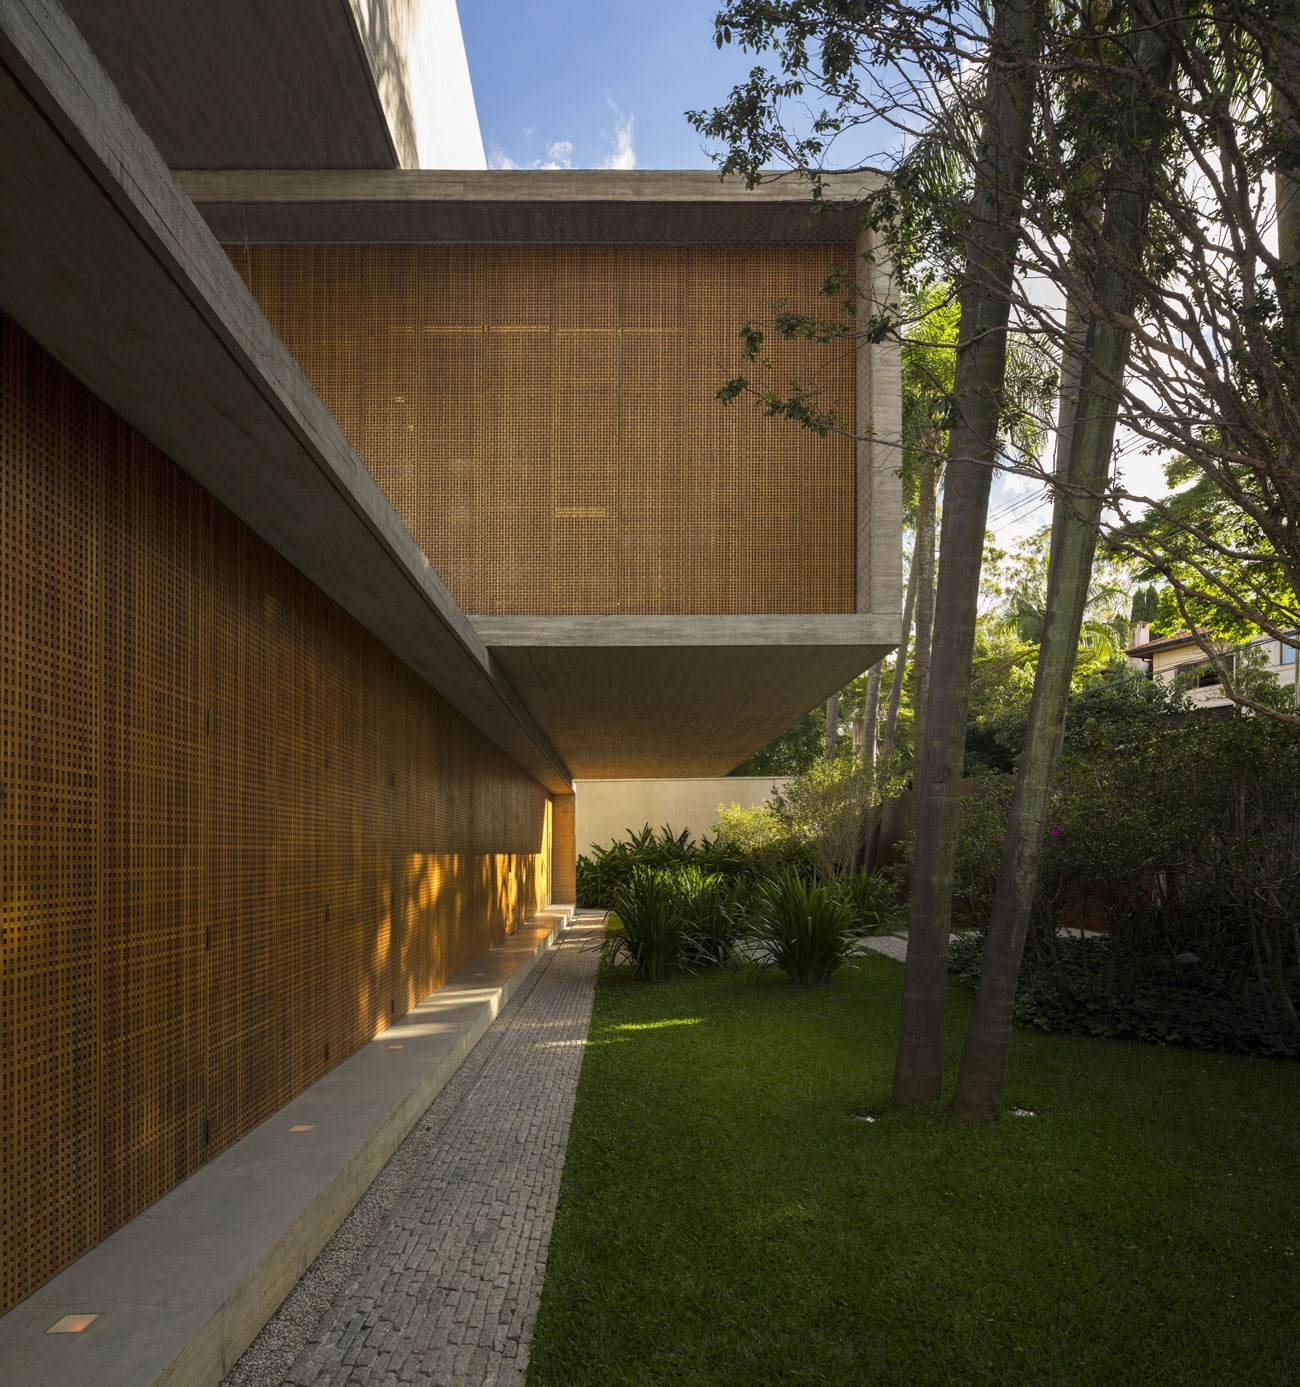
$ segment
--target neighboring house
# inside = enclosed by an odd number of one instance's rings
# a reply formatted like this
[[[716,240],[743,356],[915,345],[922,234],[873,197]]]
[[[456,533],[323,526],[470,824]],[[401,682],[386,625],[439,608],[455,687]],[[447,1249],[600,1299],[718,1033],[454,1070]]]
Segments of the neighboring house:
[[[867,265],[866,314],[891,290],[851,209],[810,220],[798,185],[720,183],[714,173],[484,171],[450,0],[310,0],[260,5],[213,0],[67,0],[11,0],[0,7],[0,722],[4,974],[0,1026],[0,1310],[13,1305],[269,1116],[543,906],[574,899],[574,777],[721,776],[897,643],[900,604],[899,365],[896,347],[771,343],[779,378],[818,379],[856,433],[824,438],[713,398],[744,322],[784,299],[811,306],[832,263]],[[873,180],[837,184],[846,203]]]
[[[1223,693],[1219,675],[1192,633],[1183,631],[1167,637],[1150,639],[1148,623],[1137,623],[1133,628],[1135,642],[1125,651],[1130,664],[1142,669],[1148,677],[1166,682],[1178,682],[1193,703],[1203,707],[1224,706],[1232,702]],[[1262,669],[1276,676],[1280,685],[1296,685],[1296,649],[1271,637],[1258,637],[1245,647],[1224,645],[1223,656],[1231,670],[1245,648],[1263,655]],[[1202,639],[1209,634],[1205,627],[1198,631]]]

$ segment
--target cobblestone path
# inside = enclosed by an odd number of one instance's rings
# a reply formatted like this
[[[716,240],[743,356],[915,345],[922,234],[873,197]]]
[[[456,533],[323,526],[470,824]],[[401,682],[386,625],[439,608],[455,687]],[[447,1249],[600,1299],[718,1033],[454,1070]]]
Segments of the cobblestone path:
[[[603,917],[581,916],[488,1031],[291,1296],[225,1381],[228,1387],[517,1387],[522,1384],[542,1282],[592,998]]]

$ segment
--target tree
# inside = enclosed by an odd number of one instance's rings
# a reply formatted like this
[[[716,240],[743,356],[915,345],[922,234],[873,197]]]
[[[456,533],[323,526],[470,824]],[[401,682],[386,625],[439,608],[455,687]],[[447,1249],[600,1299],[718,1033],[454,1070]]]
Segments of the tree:
[[[955,238],[964,248],[952,270],[961,312],[948,436],[937,606],[923,741],[918,750],[917,844],[894,1100],[902,1104],[935,1100],[941,1087],[947,948],[970,666],[978,611],[978,589],[991,477],[1007,415],[1005,385],[1011,290],[1019,242],[1019,221],[1030,141],[1040,28],[1038,8],[1025,0],[1000,0],[989,17],[976,10],[955,19],[941,12],[886,4],[872,9],[838,4],[736,0],[720,12],[715,25],[719,44],[736,39],[755,52],[775,50],[786,77],[757,68],[724,108],[692,116],[703,133],[727,142],[721,168],[758,182],[765,162],[776,152],[805,170],[824,155],[828,139],[860,123],[864,112],[898,117],[899,98],[856,62],[863,48],[897,64],[893,71],[916,92],[916,67],[924,74],[923,128],[932,132],[950,116],[938,163],[953,146],[968,155],[969,201],[945,202],[946,219],[898,195],[899,183],[863,211],[874,228],[891,235],[901,265],[938,235],[947,249]],[[811,81],[829,100],[806,135],[793,136],[780,124],[781,101],[803,94]],[[797,392],[775,411],[814,425],[831,422]],[[935,165],[917,158],[909,170],[921,184]],[[941,98],[953,91],[976,93],[970,105]],[[856,325],[858,331],[887,332],[887,324]],[[810,64],[810,39],[821,49]]]
[[[1099,44],[1123,53],[1109,58],[1109,70],[1118,73],[1125,60],[1127,81],[1106,94],[1108,127],[1095,117],[1089,129],[1089,152],[1103,166],[1101,231],[1112,259],[1097,266],[1081,320],[1088,325],[1084,350],[1072,391],[1069,445],[1060,477],[1077,495],[1058,494],[1054,508],[1046,603],[1034,689],[989,924],[983,967],[959,1068],[954,1105],[959,1116],[988,1119],[1000,1110],[1011,1038],[1014,998],[1036,885],[1048,810],[1056,775],[1071,680],[1090,586],[1103,490],[1109,478],[1119,403],[1116,383],[1124,379],[1131,333],[1125,323],[1134,309],[1130,266],[1140,265],[1149,252],[1145,230],[1164,142],[1160,113],[1146,97],[1149,85],[1164,90],[1172,67],[1172,24],[1166,13],[1142,13],[1143,25],[1100,34],[1094,28],[1080,36],[1088,46]],[[1096,87],[1087,91],[1087,103],[1101,105]]]

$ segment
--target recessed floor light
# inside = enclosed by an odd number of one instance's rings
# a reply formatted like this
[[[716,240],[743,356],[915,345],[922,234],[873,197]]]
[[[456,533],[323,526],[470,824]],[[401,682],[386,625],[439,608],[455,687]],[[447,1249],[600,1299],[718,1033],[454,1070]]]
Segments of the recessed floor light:
[[[879,1121],[879,1114],[864,1111],[853,1114],[854,1119],[870,1123],[875,1123]]]
[[[83,1331],[101,1316],[98,1312],[87,1314],[72,1314],[63,1316],[52,1325],[46,1332],[51,1333],[78,1333]]]
[[[1018,1106],[1014,1106],[1010,1109],[1011,1115],[1018,1117],[1035,1117],[1039,1115],[1036,1110]]]
[[[291,1126],[290,1131],[294,1133],[298,1133],[307,1132],[313,1130],[316,1124],[312,1123],[310,1124],[298,1124]]]
[[[392,1044],[387,1047],[390,1050],[400,1050],[404,1048],[404,1044]]]

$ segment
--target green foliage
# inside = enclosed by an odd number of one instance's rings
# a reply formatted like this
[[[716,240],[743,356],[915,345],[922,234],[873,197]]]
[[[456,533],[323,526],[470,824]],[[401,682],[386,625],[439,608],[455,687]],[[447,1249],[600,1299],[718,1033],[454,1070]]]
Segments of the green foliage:
[[[1286,1027],[1267,992],[1236,986],[1194,964],[1179,964],[1168,958],[1118,958],[1109,939],[1072,937],[1058,940],[1053,958],[1027,956],[1022,963],[1013,1012],[1017,1020],[1043,1031],[1179,1045],[1206,1051],[1295,1059],[1300,1058],[1300,1033]],[[983,953],[983,938],[971,935],[951,945],[950,972],[972,983],[978,983]],[[1300,986],[1290,983],[1293,1000],[1300,1004]]]
[[[783,969],[797,985],[826,983],[847,960],[852,944],[860,933],[856,913],[833,888],[817,883],[810,883],[796,871],[788,869],[777,878],[765,883],[757,900],[754,921],[753,950],[760,961]]]
[[[796,775],[805,771],[823,755],[825,734],[825,704],[807,713],[789,728],[730,772],[731,776]]]
[[[719,874],[701,871],[698,867],[688,866],[671,873],[672,883],[679,894],[686,935],[683,950],[683,961],[687,967],[725,966],[733,962],[740,921],[744,920],[748,899],[748,879],[744,877],[728,879]],[[733,906],[736,885],[742,888]]]
[[[1108,926],[1112,959],[1101,980],[1117,1007],[1128,1006],[1131,990],[1161,977],[1162,964],[1186,952],[1199,957],[1200,977],[1238,998],[1251,991],[1284,1031],[1300,1031],[1291,995],[1300,960],[1295,922],[1300,919],[1300,733],[1276,720],[1224,710],[1167,716],[1154,698],[1146,707],[1133,699],[1135,688],[1098,688],[1068,737],[1045,839],[1026,952],[1031,968],[1051,971],[1059,962],[1057,926],[1093,915]],[[956,872],[955,913],[978,928],[987,920],[999,868],[1012,784],[1006,776],[986,778],[964,814]]]
[[[885,933],[900,928],[905,921],[897,902],[892,881],[880,872],[873,872],[864,866],[856,872],[842,879],[839,885],[840,898],[853,914],[855,933],[861,936]]]
[[[636,978],[646,981],[658,981],[682,962],[687,940],[687,921],[682,894],[669,874],[637,866],[613,899],[613,922],[617,927],[610,937],[610,957],[627,959]]]
[[[634,871],[640,868],[655,870],[694,866],[702,871],[727,876],[749,869],[744,858],[725,844],[706,836],[697,843],[686,829],[676,834],[667,824],[656,834],[648,824],[636,832],[629,830],[626,839],[612,841],[605,847],[593,846],[591,855],[581,854],[577,861],[577,904],[582,907],[606,908],[628,884]]]
[[[721,808],[716,828],[719,843],[746,858],[755,874],[768,875],[784,864],[806,864],[821,881],[828,882],[855,869],[873,814],[878,808],[882,782],[872,767],[847,753],[830,760],[821,759],[779,791],[764,805],[746,809],[734,804]]]
[[[1160,593],[1153,583],[1145,587],[1140,587],[1135,590],[1130,609],[1130,623],[1135,624],[1141,622],[1150,623],[1156,620],[1160,610]]]
[[[1139,737],[1162,726],[1166,715],[1186,712],[1189,706],[1181,689],[1172,683],[1147,679],[1127,664],[1119,663],[1089,679],[1069,698],[1063,747],[1080,752],[1094,746],[1100,749],[1130,746]],[[966,774],[1011,773],[1016,769],[1024,743],[1032,686],[1022,684],[1016,697],[1005,701],[995,712],[972,718],[966,730]]]
[[[1276,553],[1269,529],[1215,482],[1180,457],[1167,470],[1168,484],[1183,488],[1164,497],[1159,507],[1106,537],[1110,552],[1125,554],[1142,563],[1144,576],[1164,580],[1154,603],[1153,635],[1170,635],[1202,625],[1224,640],[1245,641],[1260,633],[1262,620],[1278,630],[1295,624],[1298,601],[1285,563]],[[1258,466],[1227,468],[1228,478],[1249,506],[1273,507],[1260,500]]]

